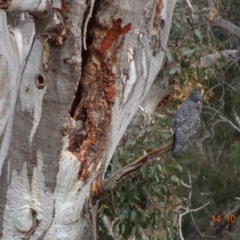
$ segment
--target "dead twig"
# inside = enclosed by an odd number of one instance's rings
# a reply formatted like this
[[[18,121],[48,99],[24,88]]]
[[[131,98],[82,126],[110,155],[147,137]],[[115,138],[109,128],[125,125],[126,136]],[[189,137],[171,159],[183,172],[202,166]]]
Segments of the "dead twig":
[[[129,175],[142,167],[148,163],[152,162],[155,158],[157,156],[160,154],[165,153],[171,150],[172,148],[172,143],[169,143],[169,144],[163,147],[157,149],[148,153],[144,156],[143,156],[136,160],[132,163],[124,167],[115,173],[110,177],[104,180],[101,184],[101,188],[102,190],[106,190],[110,188],[113,185],[119,182],[123,179]]]
[[[177,213],[178,215],[178,226],[179,236],[181,240],[184,240],[182,233],[182,220],[183,216],[188,214],[189,213],[196,212],[200,210],[209,204],[211,202],[208,202],[202,206],[196,209],[190,209],[191,203],[192,189],[192,185],[191,176],[189,173],[189,180],[190,190],[188,198],[188,204],[186,208],[181,207],[186,210],[182,213]]]

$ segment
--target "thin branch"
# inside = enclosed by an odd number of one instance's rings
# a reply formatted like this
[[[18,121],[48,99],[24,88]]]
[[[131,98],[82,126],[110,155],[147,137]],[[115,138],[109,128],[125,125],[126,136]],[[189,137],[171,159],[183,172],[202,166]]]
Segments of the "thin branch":
[[[91,198],[89,197],[85,199],[84,209],[85,213],[84,216],[88,223],[90,229],[91,235],[91,240],[97,240],[97,236],[96,223],[96,210],[92,205]],[[94,206],[97,207],[97,206],[98,205]]]
[[[187,3],[189,10],[190,8],[192,20],[194,21],[194,10],[192,6],[192,5],[189,0],[185,0],[186,4]]]
[[[174,199],[177,203],[180,203],[177,197],[176,198],[176,194],[174,194],[169,186],[169,184],[166,184],[167,187],[169,192],[171,193]]]
[[[187,210],[184,212],[180,214],[179,213],[179,218],[178,222],[179,230],[180,239],[183,240],[184,240],[182,233],[181,227],[182,217],[187,214],[192,212],[196,212],[202,209],[207,206],[210,202],[210,201],[208,202],[202,206],[196,209],[193,209]]]
[[[215,15],[211,21],[208,22],[213,26],[217,26],[220,27],[228,32],[239,39],[240,39],[240,28],[235,25],[232,23],[222,18],[219,13],[215,6],[214,1],[210,0],[208,0],[209,7],[213,10],[214,10]],[[215,17],[216,16],[218,17]]]
[[[240,58],[239,55],[239,48],[238,50],[238,56],[226,69],[226,71],[234,64],[236,63],[237,64]],[[235,51],[235,50],[234,49],[234,51]]]
[[[115,237],[113,231],[113,226],[112,228],[113,224],[112,225],[106,215],[103,215],[102,220],[103,218],[103,222],[106,228],[108,233],[111,237],[115,239]]]
[[[224,50],[220,52],[216,52],[200,58],[200,64],[197,66],[202,69],[205,68],[210,67],[212,65],[219,59],[223,56],[228,60],[226,61],[234,61],[230,64],[232,64],[236,63],[239,59],[239,50]],[[208,61],[210,60],[211,62]]]
[[[162,210],[160,209],[166,208],[164,209],[171,208],[182,207],[182,205],[187,201],[183,201],[177,204],[168,205],[164,206],[157,206],[157,203],[153,200],[151,196],[149,195],[148,197],[150,198],[150,202],[154,207],[156,209],[161,212]]]
[[[198,14],[207,13],[211,10],[213,9],[211,8],[204,8],[196,11],[194,11],[194,14]]]
[[[223,116],[220,115],[219,117],[221,117],[219,118],[223,120],[221,121],[227,122],[236,130],[240,133],[240,128],[239,128],[233,123],[231,123],[233,122]]]
[[[240,126],[240,119],[236,112],[233,110],[235,119],[239,126]]]
[[[192,189],[192,185],[191,176],[189,173],[189,182],[190,188],[188,200],[188,205],[185,210],[186,211],[182,213],[178,213],[178,226],[179,236],[181,240],[184,240],[182,233],[182,217],[187,214],[189,213],[196,212],[200,210],[209,204],[211,202],[208,202],[202,206],[196,209],[190,209],[191,203]]]
[[[189,182],[190,190],[189,192],[188,203],[187,209],[188,211],[191,204],[192,189],[192,185],[191,174],[189,174]]]
[[[193,216],[193,213],[191,213],[191,217],[195,227],[197,231],[202,237],[215,238],[217,237],[215,236],[213,236],[202,234],[199,229],[197,225]]]
[[[234,87],[230,84],[226,82],[221,80],[222,84],[226,85],[227,86],[233,91],[240,95],[240,91],[239,91]]]
[[[160,154],[166,153],[166,152],[170,151],[172,147],[172,143],[169,143],[169,144],[163,147],[157,149],[148,153],[144,156],[141,157],[130,164],[124,167],[115,173],[110,177],[104,180],[101,184],[101,188],[102,190],[106,190],[108,189],[115,184],[119,182],[123,179],[129,175],[142,167],[148,163],[152,162],[155,158],[156,157]]]

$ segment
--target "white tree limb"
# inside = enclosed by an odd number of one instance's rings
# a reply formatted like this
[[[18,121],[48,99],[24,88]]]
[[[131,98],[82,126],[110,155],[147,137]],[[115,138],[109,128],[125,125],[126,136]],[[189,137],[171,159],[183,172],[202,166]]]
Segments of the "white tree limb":
[[[209,21],[211,25],[220,27],[227,32],[231,33],[231,34],[239,39],[240,39],[240,28],[238,27],[234,24],[222,18],[218,12],[218,11],[215,6],[214,1],[210,0],[208,0],[209,7],[211,7],[211,10],[209,10],[214,12],[214,15],[212,19],[208,19],[211,21]]]
[[[231,121],[225,117],[221,115],[219,116],[222,121],[227,122],[236,130],[240,133],[240,128],[239,128]]]
[[[240,56],[239,51],[240,50],[224,50],[220,52],[215,52],[215,53],[204,56],[200,58],[200,62],[198,66],[200,68],[206,68],[211,66],[212,65],[223,56],[225,57],[227,61],[233,61],[239,59]]]
[[[236,121],[240,128],[240,119],[236,112],[234,110],[233,113],[234,111],[234,116]]]
[[[29,11],[30,12],[42,11],[45,9],[47,0],[13,0],[9,1],[4,1],[7,2],[5,8],[8,12],[14,11],[25,12]],[[1,8],[1,4],[0,6]]]
[[[182,213],[178,213],[178,226],[179,236],[181,240],[185,240],[184,239],[182,232],[182,220],[183,216],[189,213],[196,212],[207,206],[210,202],[208,202],[202,206],[198,208],[194,209],[190,209],[191,203],[192,189],[192,185],[191,176],[189,173],[189,180],[190,190],[188,198],[188,204],[184,212]]]
[[[187,5],[191,12],[191,16],[194,21],[194,10],[190,1],[191,0],[186,0],[184,1],[188,4]]]
[[[11,29],[10,32],[7,27],[6,18],[6,13],[0,10],[0,34],[1,38],[0,51],[0,83],[1,87],[0,96],[0,116],[1,114],[0,123],[0,137],[5,136],[2,141],[1,145],[0,156],[0,174],[1,172],[2,165],[7,153],[12,132],[13,114],[17,96],[18,89],[23,69],[24,69],[26,60],[32,45],[33,40],[35,32],[34,23],[28,19],[24,19],[18,22],[17,28]]]

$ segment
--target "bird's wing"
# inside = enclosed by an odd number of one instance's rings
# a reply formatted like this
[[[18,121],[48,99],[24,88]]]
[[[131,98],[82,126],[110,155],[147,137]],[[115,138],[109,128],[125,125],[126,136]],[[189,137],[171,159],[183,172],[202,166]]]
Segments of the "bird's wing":
[[[194,134],[199,124],[200,120],[199,115],[196,109],[192,106],[184,103],[177,112],[174,118],[174,131],[176,139],[182,143],[186,143],[189,138],[190,137]]]

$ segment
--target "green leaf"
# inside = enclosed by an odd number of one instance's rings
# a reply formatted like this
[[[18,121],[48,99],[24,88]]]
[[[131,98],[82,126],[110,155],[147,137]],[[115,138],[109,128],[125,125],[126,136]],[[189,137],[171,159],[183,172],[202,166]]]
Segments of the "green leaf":
[[[115,192],[118,198],[120,198],[121,194],[121,193],[117,191]]]
[[[122,192],[121,194],[122,194],[120,198],[120,202],[122,203],[125,199],[125,193]]]
[[[187,47],[184,47],[180,49],[181,52],[183,56],[186,55],[190,55],[195,52],[194,51],[194,50]]]
[[[133,209],[131,212],[130,217],[130,221],[134,221],[136,217],[136,211]]]
[[[125,230],[125,226],[124,222],[121,226],[121,234],[124,234]]]
[[[199,9],[198,5],[194,4],[192,4],[192,6],[193,10],[198,11]]]
[[[195,32],[195,34],[199,40],[202,40],[202,36],[200,30],[199,29],[195,29],[194,34]]]
[[[132,229],[132,234],[135,235],[136,231],[136,227],[135,225]]]
[[[162,166],[159,164],[157,164],[157,167],[160,172],[162,172]]]
[[[175,165],[176,169],[178,169],[181,173],[183,170],[183,168],[178,164]]]
[[[119,218],[119,222],[122,223],[125,219],[125,217],[122,213]]]
[[[151,132],[152,131],[152,127],[147,127],[146,130],[146,132]]]
[[[205,79],[206,72],[204,71],[206,70],[200,69],[199,74],[199,80],[202,81]]]
[[[210,58],[208,57],[206,57],[204,62],[205,62],[206,67],[208,67],[212,65],[212,62]]]
[[[176,67],[172,67],[169,72],[170,76],[171,75],[177,72],[177,68]]]
[[[169,169],[175,172],[174,170],[177,170],[181,172],[183,171],[183,168],[178,164],[173,165],[169,166]]]
[[[222,54],[219,60],[219,61],[225,65],[229,64],[228,63],[228,62],[225,56],[223,55]]]
[[[172,53],[170,51],[166,51],[166,55],[169,61],[173,62],[174,60]]]
[[[181,180],[182,181],[180,181],[182,185],[188,188],[192,188],[190,186]]]
[[[119,158],[122,160],[124,160],[130,158],[131,154],[129,151],[124,151],[120,154]]]
[[[180,182],[177,176],[173,175],[171,177],[172,182],[173,181],[179,183]]]
[[[159,174],[157,173],[155,174],[154,175],[154,176],[157,182],[159,182]]]
[[[127,140],[125,144],[125,149],[129,147],[131,144],[132,146],[132,142],[129,140]]]

